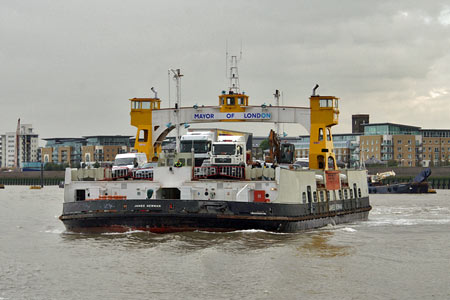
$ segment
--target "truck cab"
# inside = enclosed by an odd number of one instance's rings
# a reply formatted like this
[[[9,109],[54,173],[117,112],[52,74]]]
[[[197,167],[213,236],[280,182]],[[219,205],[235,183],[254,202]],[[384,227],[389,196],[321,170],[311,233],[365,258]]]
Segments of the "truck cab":
[[[211,150],[212,144],[215,140],[214,133],[205,131],[206,132],[189,132],[181,137],[180,148],[180,153],[191,153],[193,147],[194,150],[195,166],[201,166],[205,159],[210,159],[211,155]]]
[[[221,136],[217,142],[213,143],[211,161],[211,165],[216,166],[246,166],[246,144],[244,136]]]

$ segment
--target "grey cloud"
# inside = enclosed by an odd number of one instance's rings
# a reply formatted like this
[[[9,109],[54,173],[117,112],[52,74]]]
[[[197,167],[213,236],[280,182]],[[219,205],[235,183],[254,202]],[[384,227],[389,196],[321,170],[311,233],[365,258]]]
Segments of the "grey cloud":
[[[253,104],[270,103],[274,89],[283,90],[285,104],[306,106],[314,84],[319,82],[321,94],[334,94],[342,98],[340,132],[350,131],[350,117],[352,113],[370,113],[373,121],[403,123],[427,127],[449,127],[446,115],[449,110],[449,94],[443,93],[432,98],[430,91],[447,89],[449,61],[447,54],[450,41],[449,28],[441,17],[448,7],[443,1],[288,1],[277,3],[270,1],[131,1],[1,1],[0,6],[0,96],[2,115],[0,119],[1,132],[14,130],[17,118],[33,124],[42,137],[57,136],[77,136],[93,134],[134,134],[134,129],[129,124],[129,98],[150,95],[150,86],[157,86],[164,106],[168,105],[167,69],[180,67],[185,75],[182,81],[182,95],[184,105],[202,104],[212,105],[217,103],[217,95],[228,86],[225,75],[225,43],[228,39],[230,53],[237,54],[243,41],[243,58],[239,65],[242,89],[250,95]],[[255,128],[256,134],[266,134],[268,129]],[[289,128],[291,136],[302,131],[297,128]]]

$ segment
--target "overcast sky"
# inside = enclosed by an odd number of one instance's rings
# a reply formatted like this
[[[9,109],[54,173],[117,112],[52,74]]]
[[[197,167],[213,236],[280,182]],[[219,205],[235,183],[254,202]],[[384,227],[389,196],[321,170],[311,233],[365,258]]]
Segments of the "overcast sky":
[[[282,90],[285,105],[307,106],[313,85],[320,84],[319,94],[340,96],[340,124],[333,130],[340,133],[351,132],[351,114],[370,113],[370,122],[391,122],[430,128],[450,128],[450,5],[443,1],[213,1],[94,1],[17,1],[1,0],[0,5],[0,133],[14,131],[19,117],[23,123],[32,123],[40,138],[109,134],[134,134],[136,129],[129,124],[129,98],[152,96],[150,89],[153,85],[158,91],[164,107],[168,107],[168,68],[182,68],[182,104],[189,107],[194,104],[217,105],[220,92],[229,86],[225,74],[225,47],[227,40],[229,54],[239,54],[241,41],[243,46],[243,56],[239,66],[241,88],[249,95],[251,104],[273,103],[274,89]],[[300,126],[288,126],[285,131],[292,136],[306,133]],[[267,134],[270,127],[245,126],[259,135]],[[171,93],[173,104],[175,92],[174,88]]]

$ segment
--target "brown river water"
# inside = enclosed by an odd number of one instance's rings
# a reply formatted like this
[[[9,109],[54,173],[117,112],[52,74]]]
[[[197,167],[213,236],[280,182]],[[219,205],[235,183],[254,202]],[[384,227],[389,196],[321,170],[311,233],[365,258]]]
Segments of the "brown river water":
[[[192,232],[159,235],[145,232],[131,232],[123,234],[74,234],[66,231],[58,217],[62,210],[63,190],[56,187],[46,187],[40,191],[18,186],[6,186],[6,190],[0,190],[0,300],[13,299],[450,299],[450,190],[439,190],[435,195],[371,195],[372,210],[368,221],[327,227],[318,230],[289,234],[278,234],[261,231],[242,231],[227,233]]]

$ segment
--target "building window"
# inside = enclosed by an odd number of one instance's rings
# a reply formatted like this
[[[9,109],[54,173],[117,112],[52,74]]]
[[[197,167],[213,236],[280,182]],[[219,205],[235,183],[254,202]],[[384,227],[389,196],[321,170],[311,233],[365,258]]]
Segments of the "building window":
[[[398,144],[402,144],[402,140],[398,140],[397,142]]]

